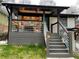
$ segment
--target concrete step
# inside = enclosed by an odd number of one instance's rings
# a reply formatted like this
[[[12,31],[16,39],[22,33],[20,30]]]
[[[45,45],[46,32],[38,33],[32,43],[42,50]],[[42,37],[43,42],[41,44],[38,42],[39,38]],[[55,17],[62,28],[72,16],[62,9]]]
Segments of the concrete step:
[[[64,49],[59,49],[51,48],[53,49],[48,49],[49,53],[51,52],[54,53],[64,53],[68,52],[68,50],[63,48]]]

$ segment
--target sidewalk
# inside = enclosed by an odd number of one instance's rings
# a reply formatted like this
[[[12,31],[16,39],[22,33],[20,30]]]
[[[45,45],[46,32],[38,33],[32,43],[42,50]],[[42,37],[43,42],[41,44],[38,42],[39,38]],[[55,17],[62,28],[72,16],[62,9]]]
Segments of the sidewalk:
[[[67,57],[69,58],[46,58],[49,59],[76,59],[72,57]]]

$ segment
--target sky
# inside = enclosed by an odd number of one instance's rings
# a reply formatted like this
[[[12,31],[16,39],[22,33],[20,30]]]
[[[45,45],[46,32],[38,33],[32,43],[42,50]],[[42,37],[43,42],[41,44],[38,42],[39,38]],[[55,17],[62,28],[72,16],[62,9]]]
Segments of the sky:
[[[78,0],[52,0],[55,1],[57,6],[69,6],[76,5],[77,1]],[[31,0],[32,4],[39,4],[40,0]]]

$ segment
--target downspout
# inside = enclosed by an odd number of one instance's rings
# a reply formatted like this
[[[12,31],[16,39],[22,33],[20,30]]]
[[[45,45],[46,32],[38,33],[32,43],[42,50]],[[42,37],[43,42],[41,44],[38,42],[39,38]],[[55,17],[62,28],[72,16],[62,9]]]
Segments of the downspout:
[[[8,42],[9,44],[9,39],[11,38],[9,38],[11,30],[11,25],[12,13],[12,8],[9,10],[7,6],[6,7],[7,11],[9,15],[8,18]]]

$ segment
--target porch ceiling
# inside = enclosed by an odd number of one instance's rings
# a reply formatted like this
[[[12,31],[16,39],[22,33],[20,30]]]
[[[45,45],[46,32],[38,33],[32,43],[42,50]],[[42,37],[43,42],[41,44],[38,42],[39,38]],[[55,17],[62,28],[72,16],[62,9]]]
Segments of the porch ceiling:
[[[62,6],[51,6],[37,5],[33,5],[21,4],[7,3],[2,3],[2,5],[3,5],[10,9],[10,11],[14,12],[16,15],[18,13],[20,15],[25,15],[28,16],[28,15],[32,16],[30,15],[34,16],[32,15],[38,16],[42,16],[44,11],[46,15],[51,16],[56,16],[62,11],[65,9],[69,8],[70,7]]]

